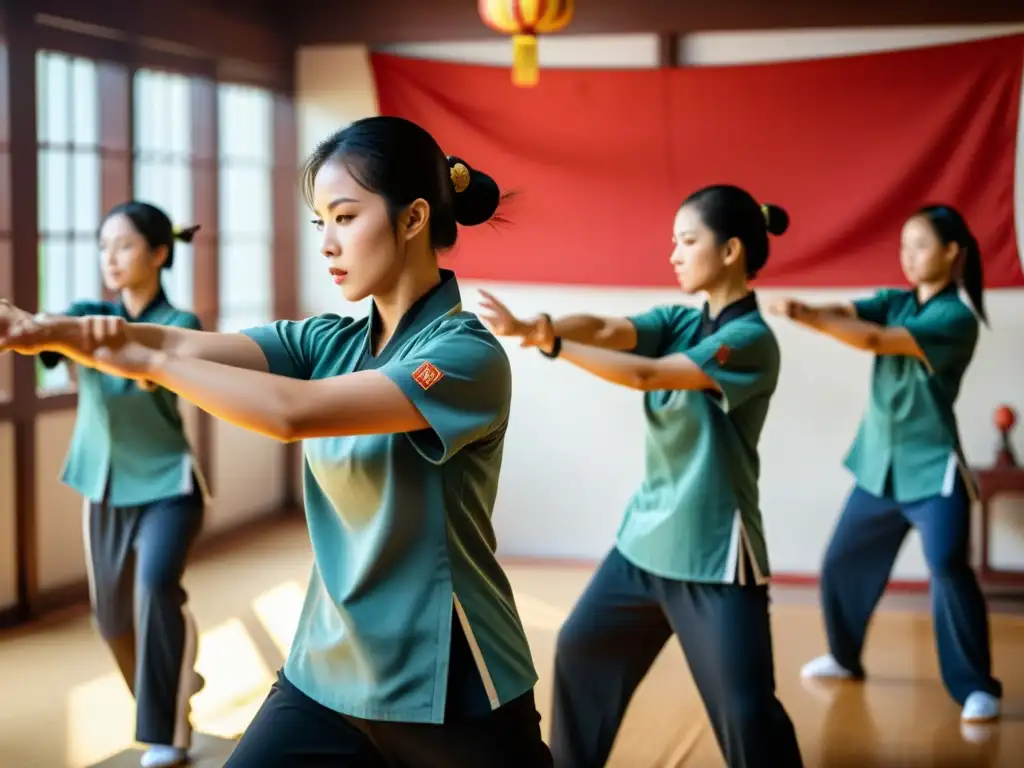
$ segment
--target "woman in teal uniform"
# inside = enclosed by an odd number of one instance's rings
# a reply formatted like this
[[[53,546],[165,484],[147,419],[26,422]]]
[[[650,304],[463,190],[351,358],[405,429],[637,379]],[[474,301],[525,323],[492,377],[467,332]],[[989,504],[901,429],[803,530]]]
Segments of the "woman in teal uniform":
[[[794,729],[775,692],[768,589],[769,568],[758,491],[758,443],[779,372],[779,349],[748,283],[768,260],[768,233],[781,234],[789,224],[786,214],[775,206],[760,206],[744,189],[715,185],[691,194],[675,215],[671,264],[684,292],[707,294],[703,310],[667,305],[630,318],[571,316],[553,321],[547,316],[520,322],[495,297],[484,294],[484,320],[500,335],[519,336],[549,357],[563,359],[607,381],[645,392],[646,474],[630,502],[615,547],[605,559],[559,633],[556,652],[551,750],[558,768],[595,768],[606,763],[622,718],[634,690],[672,633],[679,639],[729,767],[793,768],[802,764]]]
[[[881,290],[869,299],[815,308],[794,300],[781,300],[772,310],[874,356],[870,401],[846,464],[856,479],[825,556],[822,574],[822,600],[830,652],[806,664],[802,675],[817,678],[863,678],[861,655],[868,625],[904,539],[912,527],[919,531],[931,576],[932,607],[940,666],[946,689],[961,706],[964,722],[993,720],[1000,715],[1001,684],[991,674],[989,627],[984,599],[968,560],[970,505],[975,489],[960,443],[954,405],[978,340],[978,318],[984,319],[982,265],[978,244],[961,215],[948,204],[922,208],[903,225],[900,259],[910,290]],[[961,300],[958,290],[961,281],[975,312]]]
[[[85,498],[83,533],[92,608],[99,632],[109,646],[136,701],[136,740],[150,746],[141,763],[150,768],[183,764],[190,741],[189,700],[202,684],[194,670],[198,637],[181,582],[188,554],[201,526],[205,502],[175,395],[166,389],[82,367],[77,369],[78,413],[62,480]],[[161,273],[173,265],[175,240],[190,241],[197,227],[176,233],[166,213],[149,204],[132,200],[115,207],[105,215],[99,234],[102,279],[107,289],[118,294],[118,301],[81,301],[71,304],[64,317],[115,317],[119,322],[159,324],[182,329],[199,329],[197,316],[172,306],[162,290]],[[51,368],[61,364],[61,354],[43,351],[40,362]]]
[[[305,511],[315,560],[295,639],[280,677],[227,764],[231,768],[294,766],[541,767],[551,765],[533,695],[536,673],[509,583],[496,559],[492,517],[512,393],[510,367],[502,346],[473,314],[463,311],[456,276],[438,267],[437,253],[456,244],[457,225],[480,225],[494,216],[501,196],[495,181],[457,158],[446,158],[432,136],[411,122],[387,116],[357,121],[319,145],[304,170],[305,189],[320,233],[324,270],[350,302],[372,297],[371,311],[365,320],[323,314],[300,322],[280,321],[239,334],[208,333],[101,321],[84,343],[73,319],[14,332],[10,347],[53,346],[90,365],[167,387],[217,417],[283,441],[305,440]]]

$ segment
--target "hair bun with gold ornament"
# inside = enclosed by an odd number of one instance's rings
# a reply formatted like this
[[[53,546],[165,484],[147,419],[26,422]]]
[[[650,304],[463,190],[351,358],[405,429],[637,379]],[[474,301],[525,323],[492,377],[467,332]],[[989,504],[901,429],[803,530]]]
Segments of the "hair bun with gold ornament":
[[[762,203],[760,207],[768,233],[776,236],[784,234],[787,230],[790,222],[788,213],[781,207],[768,203]]]
[[[463,226],[476,226],[490,220],[497,210],[501,197],[498,185],[490,176],[474,168],[461,158],[453,156],[447,158],[450,179],[454,190],[454,208],[456,221]]]

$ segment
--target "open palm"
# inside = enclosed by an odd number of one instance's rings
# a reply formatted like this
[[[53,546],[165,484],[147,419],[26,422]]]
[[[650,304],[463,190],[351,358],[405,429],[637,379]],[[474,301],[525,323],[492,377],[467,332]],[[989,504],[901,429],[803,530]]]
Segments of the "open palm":
[[[515,316],[504,303],[488,292],[481,289],[480,292],[482,296],[480,317],[496,336],[525,336],[530,330],[530,324],[524,322]]]

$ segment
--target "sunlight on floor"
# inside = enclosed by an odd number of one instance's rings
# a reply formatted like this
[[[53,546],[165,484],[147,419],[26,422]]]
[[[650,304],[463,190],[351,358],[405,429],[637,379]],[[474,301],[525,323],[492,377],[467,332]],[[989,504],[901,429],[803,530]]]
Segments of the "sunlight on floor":
[[[793,717],[808,766],[903,764],[914,760],[976,768],[1017,765],[1024,746],[1019,650],[1024,642],[1024,624],[1019,617],[992,614],[993,662],[1008,691],[1006,718],[997,726],[962,733],[956,703],[950,700],[939,679],[931,621],[923,601],[894,603],[875,617],[864,661],[872,671],[868,684],[817,689],[799,678],[799,667],[825,645],[821,620],[814,598],[777,589],[773,615],[776,677],[780,698]],[[201,631],[197,667],[207,680],[205,689],[194,698],[195,768],[219,768],[263,701],[288,648],[301,610],[311,557],[303,525],[282,526],[262,539],[194,566],[187,577],[190,601]],[[134,703],[108,652],[85,615],[0,641],[0,677],[14,694],[0,700],[0,768],[138,768],[142,748],[133,742]],[[722,759],[679,643],[669,642],[634,695],[609,762],[609,768],[649,765],[722,766]],[[507,568],[540,678],[535,691],[544,734],[548,729],[554,652],[558,630],[591,576],[587,568],[508,563]]]
[[[255,615],[283,657],[287,657],[294,633],[298,623],[304,598],[304,589],[295,581],[288,581],[267,591],[253,600],[252,605]]]
[[[276,674],[264,659],[241,618],[234,617],[201,633],[196,668],[206,678],[206,687],[192,699],[192,722],[196,731],[229,739],[237,737],[246,727],[262,703]],[[85,768],[134,746],[134,701],[119,674],[111,673],[74,687],[67,696],[67,765],[71,768]],[[256,618],[282,656],[286,656],[301,609],[304,593],[298,582],[289,580],[274,587],[253,599],[251,605]]]
[[[516,591],[513,596],[525,629],[535,629],[553,632],[557,632],[568,615],[566,610],[555,606],[526,594]]]
[[[72,688],[67,697],[66,765],[70,768],[84,768],[114,755],[133,743],[134,718],[134,701],[127,687],[119,673],[110,673]]]

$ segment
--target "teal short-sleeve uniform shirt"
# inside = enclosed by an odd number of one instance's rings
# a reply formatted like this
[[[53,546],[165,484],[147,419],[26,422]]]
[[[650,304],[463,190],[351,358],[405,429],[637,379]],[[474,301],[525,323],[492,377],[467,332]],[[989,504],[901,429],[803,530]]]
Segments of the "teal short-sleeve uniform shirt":
[[[503,347],[473,314],[463,312],[457,283],[452,272],[442,271],[442,282],[407,311],[391,339],[376,357],[371,352],[377,312],[360,321],[325,314],[299,322],[284,321],[244,331],[262,347],[273,373],[303,379],[320,379],[375,369],[392,381],[423,415],[430,427],[419,432],[305,439],[304,499],[315,564],[284,674],[307,695],[332,710],[362,719],[430,723],[444,723],[454,622],[464,632],[486,697],[485,712],[528,692],[538,679],[509,583],[496,558],[492,517],[512,394],[510,367]]]
[[[952,284],[922,305],[913,290],[882,290],[869,298],[853,302],[858,318],[887,327],[906,327],[927,359],[880,354],[874,358],[869,402],[845,463],[855,477],[858,486],[876,496],[891,496],[901,504],[953,493],[957,472],[961,473],[971,494],[976,490],[963,455],[954,408],[964,374],[972,358],[979,335],[979,322],[969,307],[960,299],[956,286]]]
[[[720,391],[657,391],[645,393],[645,473],[642,483],[630,501],[616,541],[619,551],[636,566],[663,578],[710,583],[747,583],[748,575],[757,583],[767,582],[770,573],[758,491],[759,467],[758,442],[778,378],[780,355],[776,338],[759,313],[756,296],[752,292],[711,318],[706,305],[703,311],[679,306],[660,307],[631,318],[639,338],[634,353],[654,358],[685,354],[719,385]]]
[[[78,404],[76,421],[61,480],[93,503],[106,503],[113,507],[139,506],[193,492],[193,481],[200,476],[186,434],[176,395],[165,389],[145,390],[132,380],[108,375],[87,367],[77,366]],[[118,315],[129,321],[196,329],[201,325],[193,313],[174,308],[161,290],[138,317],[131,317],[122,303],[103,301],[76,301],[64,314],[71,316]],[[55,367],[62,359],[60,355],[44,353],[39,357],[46,367]]]

